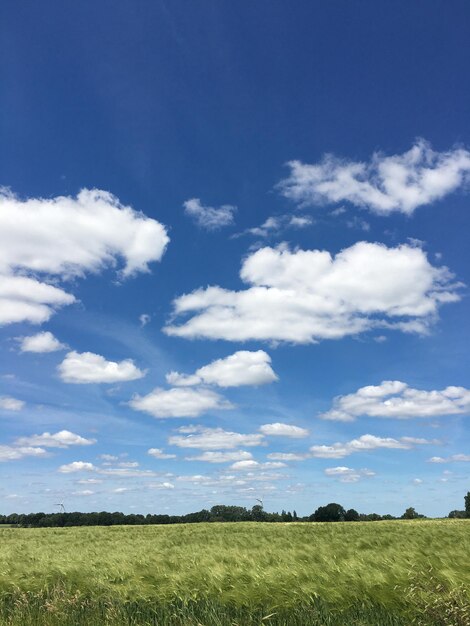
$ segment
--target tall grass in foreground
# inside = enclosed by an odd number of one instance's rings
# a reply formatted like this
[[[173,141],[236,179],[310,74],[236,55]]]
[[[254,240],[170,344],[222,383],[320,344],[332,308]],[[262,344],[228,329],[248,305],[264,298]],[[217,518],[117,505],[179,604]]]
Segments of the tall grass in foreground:
[[[318,625],[407,626],[411,625],[470,626],[470,522],[465,520],[319,524],[296,523],[282,524],[251,523],[56,529],[0,529],[0,623],[12,626],[78,626],[191,625],[216,626],[267,624],[274,626]]]

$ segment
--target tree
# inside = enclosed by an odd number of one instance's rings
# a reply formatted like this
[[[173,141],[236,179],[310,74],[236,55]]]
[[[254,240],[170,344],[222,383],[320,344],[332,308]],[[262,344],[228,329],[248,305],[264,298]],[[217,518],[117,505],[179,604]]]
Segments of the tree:
[[[350,509],[346,511],[344,518],[345,521],[359,521],[360,517],[358,512],[354,509]]]
[[[469,518],[470,518],[470,490],[465,497],[465,509],[466,517]]]
[[[453,510],[449,513],[448,518],[455,519],[462,519],[467,517],[466,512],[467,511],[457,510]]]
[[[251,510],[251,514],[253,521],[267,521],[267,515],[263,509],[264,508],[260,505],[254,505]]]
[[[346,512],[344,508],[340,505],[336,503],[329,503],[328,505],[318,508],[311,517],[311,521],[320,522],[333,522],[344,521]]]
[[[414,508],[413,507],[409,507],[401,517],[403,518],[401,519],[416,519],[423,516],[418,514]]]

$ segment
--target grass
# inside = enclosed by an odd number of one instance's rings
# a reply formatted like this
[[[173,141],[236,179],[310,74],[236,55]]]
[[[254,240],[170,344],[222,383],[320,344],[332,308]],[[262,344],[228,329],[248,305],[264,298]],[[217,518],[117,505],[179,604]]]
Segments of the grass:
[[[325,524],[311,523],[268,524],[254,523],[118,527],[84,527],[64,529],[0,529],[0,623],[15,626],[85,625],[90,626],[185,625],[222,626],[260,624],[276,626],[317,625],[408,626],[412,623],[437,626],[470,626],[470,521],[464,520]]]

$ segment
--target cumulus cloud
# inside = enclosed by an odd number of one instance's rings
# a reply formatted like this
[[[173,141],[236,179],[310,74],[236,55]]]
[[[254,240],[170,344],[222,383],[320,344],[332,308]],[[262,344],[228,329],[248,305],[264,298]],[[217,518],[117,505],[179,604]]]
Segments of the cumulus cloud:
[[[103,460],[103,461],[110,462],[117,461],[119,457],[115,456],[117,455],[106,454],[102,454],[97,457]]]
[[[427,391],[410,388],[406,383],[399,381],[383,381],[380,385],[363,387],[351,394],[336,397],[333,402],[333,407],[328,411],[319,415],[321,419],[346,422],[354,421],[359,416],[402,419],[417,418],[427,418],[448,415],[462,414],[470,412],[470,390],[462,387],[450,386],[442,390]]]
[[[309,454],[293,453],[270,453],[266,456],[271,460],[276,461],[302,461],[309,457]]]
[[[37,446],[50,447],[65,448],[77,445],[81,446],[86,445],[91,445],[96,443],[96,439],[87,439],[67,430],[63,430],[53,434],[46,432],[40,435],[33,435],[29,437],[21,437],[16,440],[16,445],[23,446]]]
[[[282,423],[263,424],[259,429],[264,435],[273,436],[282,436],[292,438],[306,438],[309,434],[309,430],[296,426],[288,424]]]
[[[44,331],[31,336],[22,337],[20,340],[20,348],[21,352],[45,353],[57,351],[67,347],[59,341],[50,331]]]
[[[122,205],[116,197],[106,191],[83,189],[76,197],[34,198],[23,200],[3,187],[0,191],[0,325],[24,321],[38,324],[48,320],[57,308],[73,303],[76,298],[61,288],[49,283],[53,280],[67,280],[74,277],[82,277],[88,272],[98,272],[109,266],[117,266],[119,260],[124,261],[120,273],[124,277],[149,270],[149,263],[160,260],[169,241],[165,227],[157,221],[149,218],[129,207]]]
[[[178,386],[189,386],[203,383],[223,387],[236,387],[246,385],[252,385],[257,386],[273,382],[279,379],[271,367],[271,358],[266,352],[260,350],[256,351],[238,351],[228,357],[216,360],[209,364],[200,368],[192,375],[186,375],[171,371],[166,377],[168,383]]]
[[[386,438],[366,434],[344,443],[338,442],[331,445],[317,445],[310,447],[311,456],[318,458],[342,458],[357,453],[365,452],[381,448],[390,449],[410,449],[417,445],[422,445],[431,444],[436,442],[421,438],[402,437],[398,439],[388,437]]]
[[[375,152],[368,163],[339,159],[329,153],[318,163],[313,165],[303,163],[297,160],[289,162],[290,176],[279,183],[279,188],[284,196],[293,200],[301,205],[320,205],[338,203],[346,201],[359,207],[364,207],[378,214],[387,215],[393,212],[399,212],[410,215],[419,207],[439,200],[466,184],[470,179],[470,152],[462,148],[455,148],[445,152],[433,151],[429,143],[420,138],[412,148],[403,154],[388,156]]]
[[[147,454],[157,459],[171,459],[176,458],[176,455],[174,454],[165,453],[162,449],[158,448],[150,448],[147,452]]]
[[[26,457],[39,457],[44,456],[48,453],[43,448],[27,446],[19,446],[15,447],[6,445],[0,445],[0,462],[4,462],[14,460],[20,460]]]
[[[97,469],[92,463],[88,462],[79,461],[75,461],[68,464],[61,465],[58,471],[61,473],[74,473],[82,471],[96,471]]]
[[[24,407],[25,403],[24,401],[8,396],[0,396],[0,409],[12,411],[20,411]]]
[[[233,405],[219,394],[213,391],[202,388],[173,388],[168,390],[157,388],[145,396],[135,395],[129,403],[133,409],[145,412],[157,418],[172,418],[197,417],[211,410],[223,410],[232,409]]]
[[[368,469],[361,469],[357,470],[347,467],[341,466],[332,468],[328,468],[324,470],[325,475],[332,477],[344,483],[353,483],[357,482],[363,478],[368,478],[374,476],[376,473]]]
[[[173,484],[169,482],[163,482],[159,483],[152,483],[148,486],[153,489],[170,489],[168,490],[174,489],[174,484]]]
[[[103,356],[89,352],[81,353],[73,351],[68,353],[62,363],[57,367],[61,378],[64,382],[77,384],[100,383],[109,383],[122,382],[134,380],[144,377],[146,372],[141,370],[136,367],[131,359],[127,359],[119,362],[107,361]]]
[[[200,198],[192,198],[183,203],[185,214],[193,218],[199,227],[209,231],[214,231],[233,224],[234,222],[234,214],[237,210],[235,206],[229,205],[223,205],[217,208],[202,205]]]
[[[271,461],[263,463],[253,460],[242,460],[234,463],[230,466],[230,469],[240,471],[247,471],[265,469],[273,469],[282,468],[286,467],[286,464],[282,462],[271,462]]]
[[[234,449],[241,446],[248,447],[259,446],[263,444],[264,436],[261,434],[243,434],[225,430],[219,427],[215,428],[196,427],[178,429],[180,433],[184,433],[185,435],[170,436],[168,442],[172,445],[183,448],[197,448],[209,450],[219,450]]]
[[[217,451],[206,451],[198,456],[188,457],[184,460],[193,461],[202,461],[212,463],[239,462],[252,459],[252,454],[246,451],[240,451],[227,452]]]
[[[453,283],[453,276],[447,268],[431,265],[422,249],[408,244],[390,248],[378,243],[359,242],[333,256],[328,251],[314,250],[290,250],[285,246],[263,248],[248,256],[243,262],[240,274],[242,280],[250,285],[246,290],[230,291],[217,286],[202,288],[177,298],[174,302],[174,316],[190,316],[179,325],[172,323],[163,329],[168,335],[189,338],[225,339],[231,341],[259,340],[298,343],[310,343],[324,339],[336,339],[378,328],[396,329],[412,333],[425,333],[436,318],[440,304],[460,300],[456,289],[462,285]]]
[[[455,454],[446,458],[435,456],[430,458],[428,462],[434,463],[438,463],[461,462],[470,462],[470,455],[466,454]]]

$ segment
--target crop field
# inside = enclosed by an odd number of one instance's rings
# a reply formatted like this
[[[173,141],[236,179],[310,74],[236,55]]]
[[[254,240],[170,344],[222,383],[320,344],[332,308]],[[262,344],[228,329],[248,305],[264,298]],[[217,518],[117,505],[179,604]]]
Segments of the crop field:
[[[262,624],[281,625],[335,625],[406,626],[410,624],[470,626],[470,521],[460,520],[361,523],[301,523],[275,524],[253,523],[153,526],[25,529],[17,528],[0,528],[0,622],[11,626],[40,625],[92,626],[139,625],[237,625]]]

